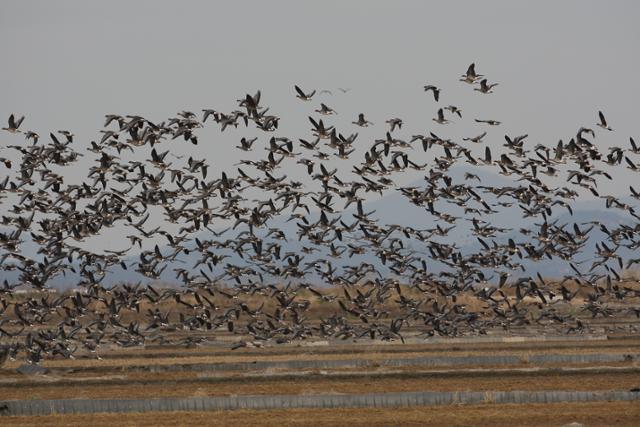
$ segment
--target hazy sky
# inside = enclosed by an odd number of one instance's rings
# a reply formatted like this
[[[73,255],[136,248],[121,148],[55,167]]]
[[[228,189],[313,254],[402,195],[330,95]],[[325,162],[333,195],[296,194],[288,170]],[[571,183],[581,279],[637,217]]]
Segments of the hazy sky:
[[[578,125],[595,120],[595,111],[603,108],[620,137],[633,133],[638,116],[640,53],[640,3],[633,1],[508,1],[426,2],[334,1],[312,2],[288,1],[252,2],[170,1],[20,1],[0,1],[0,41],[4,58],[0,78],[0,116],[4,119],[12,112],[28,115],[25,125],[36,129],[69,128],[90,139],[102,124],[104,113],[127,112],[162,119],[182,109],[198,110],[210,106],[234,108],[236,98],[261,87],[266,102],[286,118],[287,108],[299,107],[291,93],[294,82],[309,88],[353,87],[349,102],[340,101],[347,112],[363,110],[383,119],[394,114],[407,118],[433,118],[434,105],[421,91],[421,85],[431,83],[443,86],[443,102],[457,102],[465,109],[486,108],[488,116],[496,112],[509,128],[527,131],[543,140],[573,133]],[[494,97],[459,96],[469,89],[456,80],[474,60],[479,71],[501,84]]]
[[[357,158],[325,162],[348,172],[375,138],[384,138],[386,118],[403,117],[406,126],[394,136],[409,140],[413,134],[433,132],[455,140],[479,134],[486,128],[473,122],[473,118],[501,120],[504,125],[490,130],[484,143],[499,151],[504,135],[528,134],[527,147],[540,143],[554,147],[560,137],[567,142],[581,126],[595,127],[598,110],[603,110],[615,132],[597,131],[596,144],[603,147],[617,145],[627,148],[630,135],[640,142],[640,25],[640,2],[636,1],[363,1],[85,1],[0,1],[0,41],[3,58],[0,73],[0,119],[4,127],[9,114],[27,115],[22,128],[36,131],[46,140],[48,132],[66,128],[76,133],[75,148],[82,153],[91,140],[99,139],[105,113],[137,114],[159,123],[184,109],[199,113],[205,107],[228,112],[238,107],[236,100],[262,89],[262,103],[282,119],[277,135],[311,139],[308,117],[322,100],[340,113],[328,121],[344,133],[359,132]],[[209,160],[209,178],[231,171],[240,158],[263,158],[269,136],[252,128],[219,132],[216,125],[202,129],[198,147],[182,142],[167,142],[158,149]],[[500,83],[493,94],[483,95],[458,80],[472,61],[490,81]],[[625,195],[638,176],[622,168],[614,183],[599,179],[599,191]],[[125,231],[108,231],[83,244],[97,248],[125,249]],[[439,107],[451,104],[461,107],[464,119],[443,127],[431,121]],[[92,156],[65,172],[66,184],[84,182]],[[308,90],[332,89],[333,96],[318,94],[310,104],[295,99],[294,83]],[[3,148],[10,144],[25,144],[21,135],[0,134],[0,156],[17,156],[17,151]],[[235,149],[241,136],[260,136],[255,152],[247,154]],[[422,177],[425,172],[409,171],[393,179],[401,186]],[[351,124],[361,111],[377,125],[363,130]],[[424,84],[434,84],[442,88],[440,104],[422,90]],[[276,175],[304,176],[304,169],[281,168]],[[420,164],[436,155],[415,150]],[[7,212],[11,198],[4,199],[0,211]],[[337,87],[352,88],[344,95]],[[478,156],[484,145],[473,147]],[[148,156],[149,146],[141,149]]]
[[[362,145],[368,147],[373,139],[385,136],[384,120],[397,115],[405,120],[404,137],[433,130],[447,137],[473,136],[482,130],[471,118],[496,119],[505,123],[498,129],[492,129],[486,143],[495,147],[503,143],[503,135],[530,134],[528,144],[543,143],[554,146],[559,138],[569,139],[581,125],[594,126],[601,108],[616,132],[599,137],[598,144],[628,146],[629,135],[640,139],[638,128],[640,89],[640,26],[640,1],[458,1],[454,2],[400,1],[288,1],[222,2],[200,1],[0,1],[0,41],[4,58],[0,75],[0,117],[4,124],[10,112],[28,116],[23,127],[46,135],[49,130],[68,129],[77,134],[77,148],[98,137],[106,113],[139,114],[159,122],[184,109],[199,112],[203,107],[230,111],[237,107],[236,99],[261,88],[265,105],[283,119],[281,133],[293,138],[310,136],[307,118],[319,102],[303,103],[294,98],[293,85],[297,83],[306,89],[332,89],[334,96],[315,97],[334,107],[340,115],[333,120],[346,133],[360,131]],[[260,133],[250,130],[205,133],[193,155],[208,158],[215,173],[241,157],[234,147],[241,136]],[[455,104],[461,107],[466,121],[442,129],[431,120],[439,106],[421,88],[426,83],[442,87],[441,105]],[[484,96],[457,80],[471,62],[476,62],[478,71],[499,84],[492,95]],[[349,124],[362,111],[378,126],[363,130]],[[0,146],[20,140],[4,134]],[[336,92],[336,87],[353,88],[347,95]],[[84,173],[69,176],[70,180],[82,180]],[[398,179],[417,179],[420,173]],[[185,143],[172,150],[186,150]]]

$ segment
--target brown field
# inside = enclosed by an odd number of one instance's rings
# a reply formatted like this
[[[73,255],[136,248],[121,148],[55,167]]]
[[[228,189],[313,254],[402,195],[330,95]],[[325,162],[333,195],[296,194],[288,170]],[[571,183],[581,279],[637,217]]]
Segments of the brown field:
[[[111,351],[101,360],[87,358],[44,360],[41,366],[72,368],[108,367],[164,365],[201,363],[235,363],[263,361],[310,360],[335,360],[357,358],[376,360],[400,358],[433,357],[457,357],[487,355],[513,355],[522,357],[539,354],[593,354],[597,353],[618,354],[640,354],[640,337],[621,340],[563,341],[499,343],[473,343],[451,344],[440,343],[428,344],[345,345],[319,347],[303,346],[275,346],[263,348],[245,348],[231,351],[227,348],[199,347],[188,349],[183,348],[117,349]],[[18,360],[6,362],[0,372],[17,368],[22,362]]]
[[[44,417],[7,417],[2,419],[3,426],[9,427],[20,426],[73,426],[84,427],[89,425],[93,427],[178,425],[183,426],[338,426],[342,425],[370,427],[383,426],[483,426],[508,427],[561,426],[574,422],[582,423],[586,426],[606,426],[637,427],[640,416],[640,404],[636,402],[585,402],[581,403],[482,405],[402,408],[338,409],[243,410],[226,412],[190,412],[114,414],[78,415],[59,415]]]
[[[554,302],[554,310],[559,314],[570,314],[582,320],[587,329],[592,325],[598,328],[602,322],[625,325],[633,324],[637,319],[624,311],[638,302],[638,297],[630,297],[624,301],[617,300],[611,296],[603,297],[601,302],[606,302],[609,307],[622,310],[612,319],[592,318],[590,314],[582,309],[589,293],[594,291],[589,288],[582,287],[569,280],[563,285],[572,292],[578,291],[577,296],[569,302],[559,299]],[[295,297],[297,301],[309,301],[311,304],[305,314],[309,325],[317,324],[321,318],[325,318],[335,313],[341,313],[354,324],[360,323],[358,318],[342,311],[337,300],[344,297],[342,287],[321,288],[322,293],[335,299],[329,302],[302,288],[296,290]],[[192,310],[182,306],[170,298],[154,304],[144,299],[140,302],[139,310],[122,309],[120,323],[138,322],[143,325],[149,321],[148,310],[157,308],[164,313],[172,312],[171,321],[177,321],[179,312],[186,315],[192,314]],[[216,294],[215,297],[203,290],[198,291],[204,295],[208,295],[220,312],[244,302],[251,310],[261,307],[263,313],[273,313],[279,304],[272,299],[260,294],[238,294],[236,299],[229,299]],[[473,289],[457,294],[457,304],[461,304],[470,312],[476,313],[482,318],[493,318],[494,315],[487,303],[474,294]],[[382,322],[388,321],[404,313],[395,298],[397,291],[391,290],[392,297],[384,303],[375,306],[385,313],[381,318]],[[46,293],[36,290],[22,294],[12,294],[6,299],[9,303],[26,301],[30,298],[54,298],[61,295],[72,295],[71,291]],[[567,326],[543,320],[539,325],[534,322],[527,326],[530,330],[547,329],[562,332]],[[640,282],[635,272],[625,271],[622,276],[627,279],[624,283],[625,288],[640,290]],[[419,300],[424,297],[424,293],[411,286],[400,285],[403,296]],[[521,302],[526,305],[531,317],[535,318],[539,311],[537,298],[527,296]],[[52,314],[48,325],[34,325],[29,329],[33,331],[55,325],[64,319],[60,311]],[[104,313],[108,311],[104,303],[93,301],[87,307],[91,312]],[[354,284],[347,289],[352,294],[359,292],[366,293],[372,286],[368,284]],[[515,289],[507,285],[502,289],[510,303],[516,303]],[[548,277],[546,281],[549,289],[560,295],[557,285],[559,281]],[[429,298],[442,306],[447,303],[447,299],[435,293]],[[197,299],[191,294],[186,294],[181,299],[188,303],[195,303]],[[241,329],[246,323],[246,319],[236,321],[236,330]],[[421,329],[419,324],[407,325],[402,330]],[[519,333],[526,333],[523,327],[513,326],[512,331]],[[216,331],[216,336],[225,335],[226,325]],[[8,311],[5,318],[15,321],[15,315]],[[490,331],[500,333],[506,332],[494,326]],[[163,331],[163,335],[173,335],[172,331]],[[229,289],[221,285],[217,287]],[[7,330],[13,330],[10,325]],[[176,335],[181,336],[179,330]],[[160,284],[158,290],[162,291]]]
[[[190,397],[246,395],[296,395],[400,392],[421,391],[523,391],[562,390],[568,391],[623,390],[640,387],[640,360],[599,364],[583,363],[570,365],[521,363],[517,366],[393,367],[376,365],[354,369],[349,368],[299,371],[280,369],[233,371],[199,371],[155,372],[122,370],[123,367],[137,366],[266,361],[354,359],[381,360],[422,357],[455,357],[481,355],[512,355],[523,357],[539,354],[640,354],[640,338],[631,337],[576,341],[566,340],[554,341],[443,343],[403,344],[357,343],[313,347],[291,345],[231,350],[227,347],[214,345],[193,348],[163,347],[116,349],[103,359],[45,360],[43,366],[54,369],[45,375],[26,376],[16,372],[19,362],[9,362],[0,369],[0,396],[4,399],[30,400],[35,399]],[[273,426],[302,425],[461,425],[522,426],[553,425],[581,422],[587,425],[610,425],[635,426],[640,418],[640,402],[618,402],[563,403],[546,405],[494,404],[404,408],[343,409],[243,410],[225,412],[65,415],[38,417],[1,417],[0,425],[93,425],[262,425]]]
[[[157,359],[131,358],[126,360],[126,366],[153,366],[183,364],[218,363],[249,363],[259,361],[317,360],[342,360],[353,358],[343,354],[326,354],[318,355],[311,353],[292,355],[258,356],[240,355],[176,357],[161,358]],[[410,352],[399,355],[385,352],[378,352],[360,355],[360,358],[370,360],[385,360],[397,358],[407,359],[431,356],[432,357],[458,357],[486,355],[486,352],[472,351],[451,353],[443,350],[443,352]],[[96,361],[89,359],[70,360],[69,359],[45,361],[41,366],[50,367],[62,367],[69,368],[80,367],[89,368],[95,366]],[[497,352],[494,354],[520,356],[524,357],[539,354],[575,354],[576,352],[568,349],[561,351],[535,351],[529,350],[521,351]],[[110,359],[99,361],[99,366],[118,368],[122,366],[124,360]],[[606,354],[625,354],[630,353],[629,348],[607,349]],[[581,349],[580,354],[596,354],[603,353],[602,349]],[[7,368],[18,367],[18,362],[7,363]],[[634,348],[631,353],[640,354],[640,348]]]
[[[136,379],[126,378],[119,384],[58,384],[54,382],[32,386],[22,382],[18,385],[0,386],[0,395],[7,399],[27,400],[26,399],[110,398],[183,397],[224,396],[239,395],[306,394],[380,393],[387,392],[434,391],[461,391],[566,390],[589,391],[614,389],[625,390],[640,386],[640,369],[636,370],[617,372],[605,371],[590,373],[579,372],[570,374],[553,372],[541,373],[528,373],[490,376],[470,373],[466,376],[444,377],[424,377],[404,375],[395,378],[370,376],[351,378],[324,378],[320,376],[312,376],[299,378],[267,379],[244,377],[229,378],[224,381],[198,381],[194,379],[178,382],[170,376],[155,379],[160,382],[147,382],[145,378]]]

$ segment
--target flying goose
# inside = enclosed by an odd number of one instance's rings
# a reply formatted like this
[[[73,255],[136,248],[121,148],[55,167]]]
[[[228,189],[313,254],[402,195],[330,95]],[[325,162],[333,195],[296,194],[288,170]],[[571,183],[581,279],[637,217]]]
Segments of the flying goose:
[[[606,130],[612,131],[613,129],[607,125],[607,122],[602,111],[598,111],[599,118],[600,122],[596,124],[600,127]]]
[[[403,123],[402,119],[398,118],[392,118],[387,120],[384,122],[390,125],[390,131],[393,132],[397,126],[400,129],[402,127]]]
[[[15,119],[14,114],[9,115],[8,123],[8,127],[3,127],[2,130],[5,130],[11,133],[20,133],[19,128],[22,123],[23,122],[25,117],[23,115],[20,119],[16,120]]]
[[[323,103],[321,103],[321,108],[319,109],[313,110],[316,112],[323,115],[331,115],[336,114],[336,111],[329,107]]]
[[[444,117],[444,113],[442,108],[440,108],[437,113],[437,117],[432,119],[434,121],[437,123],[442,124],[446,124],[450,122]]]
[[[440,89],[433,85],[426,85],[425,84],[424,89],[425,92],[432,91],[435,100],[437,103],[439,99]]]
[[[258,138],[256,137],[252,139],[248,139],[244,137],[242,137],[240,141],[240,145],[235,147],[237,148],[244,151],[251,151],[253,143],[255,143],[255,142]]]
[[[482,76],[484,75],[476,74],[475,67],[475,63],[471,63],[473,64],[470,64],[466,72],[466,74],[462,75],[460,81],[462,81],[471,84],[475,83],[480,77],[484,77]]]
[[[490,120],[492,119],[487,120],[475,119],[475,122],[479,123],[483,123],[487,124],[491,126],[497,126],[501,124],[501,122],[496,120]]]
[[[474,88],[475,91],[478,91],[485,94],[493,93],[492,88],[498,85],[498,83],[488,84],[487,79],[482,79],[480,83],[480,87],[478,88]]]
[[[358,118],[358,120],[351,123],[362,127],[366,127],[370,125],[373,125],[373,123],[365,119],[364,114],[365,113],[359,113]]]
[[[463,141],[469,141],[475,143],[481,143],[483,138],[486,136],[487,132],[486,131],[481,134],[474,137],[467,138],[463,138]]]
[[[453,105],[448,105],[450,106],[444,107],[444,108],[449,111],[453,114],[456,114],[460,117],[458,118],[462,118],[461,110],[457,107]]]
[[[295,90],[297,93],[296,97],[302,100],[306,101],[310,101],[315,93],[316,93],[316,90],[314,90],[308,94],[304,92],[301,88],[296,85],[294,85]]]

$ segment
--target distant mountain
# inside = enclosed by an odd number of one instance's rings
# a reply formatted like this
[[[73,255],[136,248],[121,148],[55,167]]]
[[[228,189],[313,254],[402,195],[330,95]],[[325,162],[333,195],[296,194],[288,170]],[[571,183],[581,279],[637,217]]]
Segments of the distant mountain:
[[[413,205],[398,189],[364,204],[366,212],[375,211],[372,216],[378,219],[380,224],[396,224],[422,229],[449,226],[431,215],[426,208]],[[455,216],[477,217],[499,227],[511,230],[493,239],[500,244],[505,243],[511,238],[518,243],[537,243],[532,236],[524,236],[518,230],[532,227],[535,220],[531,218],[522,218],[520,210],[517,206],[493,208],[499,212],[489,215],[464,215],[464,208],[439,200],[436,204],[436,210]],[[613,209],[606,209],[603,200],[593,199],[572,203],[573,216],[564,207],[556,206],[550,220],[573,227],[574,223],[586,228],[583,224],[596,221],[610,228],[633,222]],[[473,233],[473,224],[467,220],[459,220],[446,237],[438,237],[436,241],[455,242],[463,254],[481,252],[483,248]],[[302,253],[304,242],[299,242],[297,236],[297,219],[290,220],[288,213],[274,218],[268,224],[269,228],[282,229],[288,240],[282,243],[284,252]],[[559,276],[572,273],[567,262],[559,260],[546,260],[535,262],[524,259],[520,261],[525,268],[528,276],[538,272],[544,276]],[[168,265],[160,279],[167,284],[176,283],[174,268],[191,268],[201,257],[196,250],[187,255],[182,254],[175,262]],[[512,180],[492,173],[473,169],[481,184],[474,180],[472,184],[492,187],[518,186]],[[131,268],[127,270],[117,267],[105,279],[104,284],[124,282],[150,281]],[[355,265],[366,262],[378,267],[384,272],[385,268],[374,254],[368,253],[350,258],[345,255],[331,261],[336,265]],[[595,251],[595,244],[607,238],[596,226],[582,252],[585,256],[574,261],[578,262],[585,261],[588,266]],[[58,277],[51,282],[53,286],[62,288],[72,286],[79,281],[79,275],[69,274],[65,277]],[[468,169],[461,167],[451,168],[449,175],[455,185],[466,182],[464,176]],[[340,214],[330,215],[331,218],[341,215],[343,221],[349,224],[354,222],[355,205]],[[224,262],[241,265],[247,262],[232,252],[224,252],[230,256]],[[15,281],[18,276],[17,272],[0,272],[2,280]],[[305,262],[326,256],[328,251],[323,250],[305,257]],[[220,264],[212,273],[203,265],[191,273],[196,274],[200,268],[213,276],[222,272]],[[490,193],[479,193],[487,202],[494,204],[498,199]],[[425,180],[417,180],[406,186],[424,188],[427,184]],[[126,258],[127,265],[136,262],[139,255],[133,254]],[[210,239],[210,233],[206,231],[195,236],[202,240]],[[319,211],[309,214],[310,222],[318,219]],[[160,248],[162,253],[169,253],[173,250],[169,246]],[[256,229],[256,234],[263,237],[268,231]],[[431,263],[434,273],[440,270],[437,263]],[[620,256],[628,256],[630,252],[620,249]],[[35,252],[36,246],[28,243],[29,250]],[[348,243],[335,241],[336,246]],[[524,273],[513,272],[514,277]],[[490,243],[492,238],[483,239]]]

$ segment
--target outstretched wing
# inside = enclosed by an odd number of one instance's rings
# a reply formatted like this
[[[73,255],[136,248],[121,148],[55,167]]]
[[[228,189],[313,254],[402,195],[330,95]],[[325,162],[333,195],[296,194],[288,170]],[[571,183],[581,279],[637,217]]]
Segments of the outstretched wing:
[[[605,118],[602,112],[603,111],[599,111],[598,113],[600,121],[601,126],[606,127],[607,127],[607,123]]]
[[[296,85],[294,85],[294,87],[299,96],[305,98],[306,96],[306,95],[301,89],[301,88]]]
[[[466,74],[468,76],[474,76],[476,75],[475,70],[475,63],[471,63],[468,68]]]

